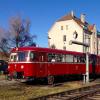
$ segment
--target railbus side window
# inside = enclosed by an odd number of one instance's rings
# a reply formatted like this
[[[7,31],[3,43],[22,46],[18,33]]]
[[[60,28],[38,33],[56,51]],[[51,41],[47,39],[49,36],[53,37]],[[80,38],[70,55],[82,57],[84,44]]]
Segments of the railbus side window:
[[[62,55],[62,62],[66,62],[66,55]]]
[[[30,61],[37,61],[37,54],[34,52],[30,52]]]
[[[48,62],[51,62],[52,58],[52,54],[48,54]]]
[[[55,57],[56,61],[58,62],[62,62],[62,55],[60,54],[56,54]]]
[[[79,62],[76,60],[78,60],[76,55],[75,57],[74,55],[74,63],[75,63]]]
[[[48,54],[48,61],[51,62],[62,62],[62,58],[63,59],[61,54],[50,54],[52,53]]]
[[[56,61],[56,57],[55,54],[50,53],[49,55],[48,53],[48,61],[51,62],[55,62]]]
[[[66,57],[66,62],[71,63],[73,63],[73,55],[67,54]]]
[[[80,55],[78,56],[74,55],[74,63],[85,63],[85,57]]]
[[[81,57],[80,58],[80,62],[82,63],[86,63],[86,58],[87,57],[83,56]]]

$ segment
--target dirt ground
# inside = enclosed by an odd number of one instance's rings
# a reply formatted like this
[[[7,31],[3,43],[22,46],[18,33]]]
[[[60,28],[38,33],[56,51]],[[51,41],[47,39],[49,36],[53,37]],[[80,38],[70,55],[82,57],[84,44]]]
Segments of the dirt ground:
[[[0,75],[0,100],[27,100],[38,97],[39,96],[50,94],[59,92],[68,90],[81,87],[83,86],[100,83],[100,80],[93,82],[92,82],[89,84],[84,84],[81,82],[76,81],[72,82],[65,82],[62,84],[54,87],[46,85],[40,84],[29,84],[31,85],[24,83],[23,83],[19,81],[11,80],[13,81],[6,80],[4,75]]]

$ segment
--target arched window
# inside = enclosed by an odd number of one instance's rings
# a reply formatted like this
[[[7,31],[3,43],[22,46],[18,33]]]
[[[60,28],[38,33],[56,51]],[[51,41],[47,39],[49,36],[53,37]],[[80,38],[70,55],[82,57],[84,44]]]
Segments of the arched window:
[[[73,34],[73,38],[76,39],[78,37],[78,33],[75,31]]]

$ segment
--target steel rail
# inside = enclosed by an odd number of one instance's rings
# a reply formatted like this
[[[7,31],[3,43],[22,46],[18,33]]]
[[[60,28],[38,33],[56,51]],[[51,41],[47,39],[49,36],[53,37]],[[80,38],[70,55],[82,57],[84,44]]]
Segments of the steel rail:
[[[99,92],[100,94],[100,84],[98,84],[94,85],[85,87],[83,87],[76,89],[71,90],[58,93],[48,95],[39,97],[37,98],[29,99],[32,100],[87,100],[85,98],[93,95]]]

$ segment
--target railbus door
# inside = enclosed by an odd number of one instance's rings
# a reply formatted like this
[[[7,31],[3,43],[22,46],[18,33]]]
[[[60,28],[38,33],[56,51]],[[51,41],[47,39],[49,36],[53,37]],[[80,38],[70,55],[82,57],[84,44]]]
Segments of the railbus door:
[[[94,79],[95,77],[96,73],[96,69],[97,65],[96,67],[97,63],[96,65],[97,59],[96,55],[92,55],[92,72]]]
[[[39,62],[37,68],[37,76],[40,77],[45,77],[46,75],[47,63],[46,57],[46,53],[44,52],[40,52],[38,58],[39,56]]]

